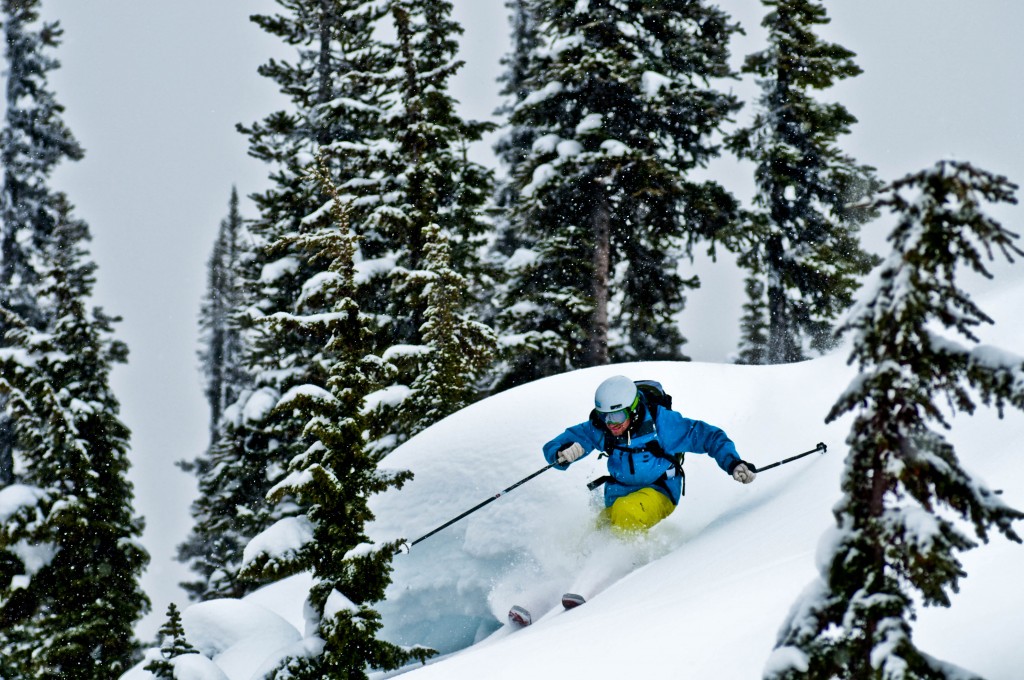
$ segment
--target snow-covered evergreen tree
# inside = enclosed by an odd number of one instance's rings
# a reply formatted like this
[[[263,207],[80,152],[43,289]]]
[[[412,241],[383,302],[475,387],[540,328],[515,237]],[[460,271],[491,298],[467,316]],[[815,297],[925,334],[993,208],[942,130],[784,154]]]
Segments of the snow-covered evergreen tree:
[[[239,577],[243,546],[260,531],[297,510],[292,503],[271,504],[266,501],[267,491],[282,478],[292,457],[302,452],[303,420],[287,410],[272,410],[280,397],[296,385],[313,384],[326,385],[327,369],[319,340],[297,332],[274,332],[260,320],[277,312],[292,313],[304,296],[303,285],[317,275],[303,254],[269,246],[325,224],[329,216],[316,213],[326,199],[306,175],[321,145],[331,142],[355,143],[366,135],[378,135],[377,85],[358,74],[380,71],[380,51],[372,34],[375,23],[387,10],[378,3],[365,0],[280,0],[281,14],[253,16],[254,22],[295,49],[294,61],[269,60],[259,72],[274,82],[288,99],[290,108],[238,129],[249,137],[249,154],[268,163],[272,187],[252,197],[261,214],[251,223],[242,264],[244,296],[233,313],[243,340],[241,364],[248,374],[244,388],[224,411],[221,426],[206,458],[196,462],[201,494],[191,511],[198,522],[187,542],[179,547],[179,559],[190,561],[200,579],[185,586],[194,597],[242,596],[259,583]],[[342,160],[335,158],[332,172],[339,173]]]
[[[1024,253],[1015,243],[1016,236],[983,212],[986,203],[1014,202],[1015,184],[961,162],[940,162],[933,168],[899,180],[885,189],[874,206],[893,212],[898,222],[890,238],[894,250],[881,268],[878,286],[856,306],[841,330],[853,333],[852,361],[860,373],[832,409],[828,421],[854,413],[840,503],[835,508],[837,527],[826,539],[821,578],[797,601],[782,631],[766,677],[774,679],[845,678],[897,680],[975,678],[936,659],[914,646],[911,624],[917,595],[924,604],[947,606],[966,574],[957,554],[987,540],[992,529],[1020,543],[1012,523],[1024,517],[962,467],[953,448],[933,426],[947,427],[951,413],[973,413],[979,400],[1002,411],[1007,404],[1024,410],[1024,357],[978,345],[973,329],[991,320],[956,283],[955,276],[962,267],[988,277],[987,262],[1000,253],[1010,260]],[[972,343],[963,346],[954,336]]]
[[[735,76],[728,64],[730,38],[738,29],[721,10],[700,0],[552,0],[546,3],[528,1],[541,43],[521,83],[530,93],[515,105],[510,124],[533,144],[515,170],[516,208],[511,221],[517,237],[531,244],[531,250],[520,250],[511,263],[513,279],[502,302],[501,330],[509,361],[501,383],[506,386],[577,367],[631,359],[681,359],[683,340],[677,316],[683,308],[685,288],[698,286],[697,279],[680,277],[678,263],[700,239],[712,238],[733,221],[737,209],[734,199],[717,184],[694,180],[690,174],[719,153],[712,137],[740,106],[735,97],[714,89],[711,80]]]
[[[60,44],[63,31],[58,24],[40,21],[38,0],[3,0],[2,20],[6,51],[4,128],[0,131],[0,163],[4,177],[0,189],[0,306],[16,312],[36,328],[43,328],[44,314],[37,308],[35,292],[40,276],[38,250],[43,247],[58,220],[54,205],[54,192],[47,183],[54,169],[62,160],[80,160],[84,152],[62,120],[63,109],[48,84],[48,74],[60,65],[50,52]],[[13,434],[9,420],[0,407],[0,485],[13,481]],[[0,344],[6,328],[0,318]]]
[[[266,393],[256,393],[250,388],[248,371],[244,365],[245,345],[239,319],[245,312],[247,301],[243,272],[254,256],[238,208],[238,193],[233,188],[229,204],[229,214],[221,223],[208,266],[208,290],[200,315],[200,357],[207,386],[206,393],[210,408],[211,444],[196,460],[178,463],[182,468],[196,475],[200,492],[190,508],[195,522],[186,541],[178,547],[178,559],[189,564],[199,579],[181,585],[195,598],[202,600],[218,597],[241,597],[258,584],[246,582],[238,576],[242,552],[249,539],[266,525],[259,522],[265,507],[267,465],[271,459],[266,448],[269,440],[248,414],[261,414],[266,410],[247,408],[252,399],[254,408]]]
[[[242,339],[236,316],[241,310],[244,303],[242,272],[246,250],[242,240],[245,236],[237,191],[232,187],[228,215],[221,223],[208,264],[207,291],[200,315],[200,360],[206,384],[206,394],[210,409],[211,442],[216,440],[221,417],[227,407],[234,403],[246,385],[246,372],[242,364]]]
[[[161,658],[149,662],[144,668],[160,678],[174,679],[174,666],[171,660],[180,656],[199,652],[187,641],[180,613],[173,602],[168,605],[167,620],[159,630]]]
[[[473,402],[478,394],[477,385],[485,370],[490,367],[496,344],[495,331],[465,314],[467,285],[465,278],[451,268],[450,247],[447,236],[436,224],[425,228],[424,290],[428,304],[421,332],[427,350],[422,356],[420,373],[412,383],[410,396],[404,405],[402,417],[410,422],[409,431],[419,431]]]
[[[374,352],[390,361],[397,370],[377,393],[369,395],[371,450],[382,455],[421,429],[422,421],[405,408],[414,381],[426,379],[424,373],[437,370],[424,334],[429,302],[426,285],[432,278],[427,261],[428,235],[435,227],[448,244],[449,269],[464,280],[468,294],[459,315],[475,319],[475,309],[489,278],[480,257],[483,236],[490,229],[482,210],[491,190],[490,173],[465,157],[468,144],[479,139],[489,125],[461,119],[448,88],[449,79],[463,64],[455,58],[460,27],[451,19],[452,5],[446,0],[392,0],[386,3],[389,14],[379,25],[380,32],[395,37],[385,44],[385,66],[369,77],[387,93],[377,101],[380,135],[357,145],[340,141],[324,147],[343,166],[356,165],[351,173],[341,172],[338,183],[352,205],[352,227],[360,239],[358,303],[374,320]],[[476,384],[458,385],[434,398],[445,402],[447,394],[461,395],[438,407],[440,412],[450,412],[461,405],[462,395],[476,391]],[[487,344],[469,348],[474,354],[487,354]],[[460,340],[464,343],[487,337],[471,333]],[[472,380],[472,373],[462,373],[460,379]]]
[[[383,598],[397,544],[373,547],[364,532],[365,524],[374,518],[367,505],[369,496],[403,484],[412,475],[408,472],[388,473],[377,468],[377,457],[366,451],[364,400],[385,373],[382,361],[368,352],[373,340],[365,317],[355,299],[355,239],[349,228],[347,209],[323,170],[317,178],[333,195],[329,210],[336,224],[282,240],[276,247],[308,251],[313,268],[320,272],[306,287],[307,295],[294,313],[278,312],[267,320],[276,333],[303,332],[322,340],[330,365],[328,382],[297,385],[284,394],[274,409],[293,413],[307,423],[302,435],[303,452],[291,461],[289,474],[269,492],[275,500],[295,499],[304,513],[282,519],[253,539],[247,548],[245,570],[273,580],[307,571],[315,580],[308,597],[309,623],[315,627],[315,643],[306,644],[309,654],[286,659],[274,677],[319,679],[327,677],[362,678],[369,668],[394,669],[425,653],[410,653],[376,638],[381,618],[371,605]]]
[[[837,140],[857,121],[843,105],[821,103],[814,95],[841,80],[860,74],[852,52],[836,44],[824,42],[814,32],[817,26],[829,23],[824,6],[816,0],[762,0],[771,11],[762,22],[768,32],[769,48],[748,56],[743,71],[758,76],[762,89],[758,112],[752,124],[731,136],[728,146],[757,165],[755,207],[738,239],[739,262],[759,284],[748,283],[747,296],[756,295],[746,307],[739,357],[741,363],[781,363],[808,359],[809,351],[832,348],[833,322],[852,302],[852,294],[875,261],[859,246],[859,227],[873,216],[864,199],[878,187],[871,168],[858,164],[838,148]]]
[[[242,578],[239,573],[244,549],[249,540],[288,509],[275,509],[266,502],[268,478],[279,478],[284,466],[277,459],[278,447],[267,414],[278,399],[276,393],[268,389],[255,390],[245,389],[233,405],[225,412],[217,439],[203,455],[183,467],[197,472],[199,492],[191,507],[194,525],[186,541],[178,546],[178,560],[189,564],[197,579],[180,584],[194,599],[205,600],[223,597],[241,597],[259,586],[260,582]]]
[[[502,85],[500,93],[505,99],[495,113],[503,119],[509,118],[515,109],[530,93],[527,83],[533,61],[540,45],[537,29],[538,22],[537,13],[540,9],[533,0],[506,0],[505,4],[509,12],[511,27],[511,52],[501,59],[506,71],[498,78]],[[512,210],[518,195],[513,180],[519,166],[526,158],[536,138],[530,127],[510,124],[503,130],[493,149],[504,166],[507,176],[496,184],[494,201],[497,215],[496,251],[507,258],[526,243],[511,227],[507,218]]]
[[[138,582],[149,556],[137,542],[142,530],[141,520],[132,516],[132,488],[127,480],[129,431],[118,417],[119,405],[108,384],[112,362],[124,362],[128,348],[111,337],[113,319],[97,308],[89,315],[85,306],[92,292],[94,267],[81,245],[88,237],[86,224],[72,218],[65,202],[59,196],[52,209],[61,218],[40,253],[42,267],[36,310],[45,310],[50,319],[42,331],[14,312],[5,309],[7,338],[13,348],[0,351],[0,386],[7,394],[23,465],[22,484],[8,486],[0,493],[13,495],[17,503],[1,502],[1,506],[18,508],[0,524],[0,546],[6,565],[17,564],[17,570],[8,570],[0,584],[0,645],[8,678],[109,678],[127,669],[137,645],[133,635],[133,624],[150,606]]]

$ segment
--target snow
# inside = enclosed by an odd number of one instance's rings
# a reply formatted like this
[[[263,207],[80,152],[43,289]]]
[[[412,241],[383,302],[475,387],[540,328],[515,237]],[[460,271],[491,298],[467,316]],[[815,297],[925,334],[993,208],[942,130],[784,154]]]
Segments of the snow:
[[[582,135],[599,129],[603,126],[603,118],[601,114],[597,113],[590,113],[583,117],[583,118],[577,125],[574,132],[578,135]]]
[[[556,149],[557,153],[560,158],[570,158],[583,152],[583,145],[574,140],[563,140],[557,144]]]
[[[258,423],[265,419],[265,417],[276,405],[278,401],[278,395],[276,391],[270,388],[264,387],[253,392],[246,401],[241,415],[246,423]]]
[[[532,197],[537,190],[541,188],[557,175],[557,171],[554,166],[549,163],[544,163],[537,166],[534,170],[530,183],[523,188],[522,195],[527,198]]]
[[[368,413],[382,406],[397,406],[407,399],[411,391],[407,386],[397,385],[392,385],[371,393],[366,397],[363,409],[363,413]]]
[[[647,96],[652,98],[657,97],[662,89],[669,88],[673,83],[672,79],[660,73],[648,70],[643,73],[641,77],[642,89]]]
[[[359,607],[337,590],[333,590],[328,597],[324,609],[324,617],[329,618],[338,612],[342,611],[357,612]]]
[[[243,567],[264,554],[272,559],[288,559],[310,542],[313,537],[313,524],[304,516],[288,517],[279,520],[251,540],[243,551]],[[305,471],[291,474],[277,486],[300,484]]]
[[[423,345],[401,344],[397,344],[389,347],[383,352],[382,357],[385,361],[399,361],[406,359],[419,357],[429,353],[431,351],[429,346]]]
[[[532,147],[533,151],[541,154],[553,152],[562,140],[562,139],[558,134],[550,133],[539,137],[533,142]]]
[[[283,277],[294,273],[300,268],[300,262],[296,257],[288,256],[264,265],[261,271],[260,282],[266,284],[271,284]]]
[[[172,662],[174,666],[174,674],[176,678],[188,678],[188,680],[232,680],[214,662],[198,654],[187,654],[175,658]]]
[[[564,87],[560,82],[555,81],[549,83],[544,87],[529,94],[522,102],[517,105],[517,108],[525,108],[539,103],[562,92]]]
[[[355,282],[358,284],[363,284],[369,281],[376,276],[388,275],[398,264],[394,256],[386,257],[362,261],[355,264]]]
[[[192,605],[183,612],[182,620],[187,640],[202,653],[218,663],[232,680],[238,677],[249,677],[238,672],[248,667],[256,668],[271,650],[299,640],[298,632],[291,624],[267,609],[239,600],[221,599]]]
[[[11,484],[0,489],[0,524],[4,524],[21,509],[25,507],[31,508],[46,496],[45,492],[37,487],[20,484]]]
[[[335,286],[343,283],[342,277],[336,273],[332,272],[319,272],[304,283],[302,287],[302,291],[299,303],[300,305],[315,296],[322,294],[323,291],[328,290],[331,286]]]
[[[49,565],[59,552],[59,547],[52,543],[46,543],[30,542],[26,540],[22,540],[8,546],[7,550],[14,555],[21,561],[25,572],[24,576],[16,576],[22,587],[26,587],[30,579],[45,567]]]
[[[513,271],[525,267],[532,265],[538,259],[539,255],[535,250],[524,248],[517,248],[506,262],[506,267],[509,271]]]
[[[185,654],[171,660],[174,670],[174,678],[184,680],[233,680],[215,663],[201,654]],[[146,664],[159,658],[159,652],[155,649],[146,654],[144,663],[123,676],[124,680],[152,680],[158,677],[154,674],[141,668]]]
[[[286,393],[278,402],[275,408],[287,408],[295,399],[304,398],[314,400],[329,404],[333,404],[337,403],[337,399],[327,390],[319,386],[311,384],[304,384],[290,388]]]
[[[629,152],[629,147],[620,141],[616,140],[606,140],[601,144],[601,148],[605,153],[607,155],[613,157],[626,156]]]
[[[789,616],[801,616],[794,604],[815,598],[822,559],[843,535],[833,521],[851,417],[824,425],[825,414],[855,376],[844,349],[822,359],[784,366],[736,366],[693,362],[629,364],[581,370],[521,386],[461,410],[406,442],[383,461],[384,467],[412,469],[417,476],[403,488],[371,499],[375,519],[367,533],[377,543],[398,538],[414,540],[543,467],[541,443],[589,413],[594,386],[615,373],[660,380],[683,413],[724,427],[744,458],[762,466],[826,443],[829,450],[762,473],[752,485],[738,485],[703,454],[686,456],[687,492],[676,512],[642,539],[624,542],[593,527],[599,504],[585,484],[602,473],[604,463],[591,454],[564,472],[549,470],[395,557],[393,583],[378,608],[384,619],[383,637],[403,645],[424,644],[444,652],[426,665],[404,669],[411,680],[572,676],[601,680],[683,673],[690,680],[761,677],[764,672],[806,663],[798,649],[774,649],[777,632]],[[1016,680],[1024,655],[1016,637],[1024,621],[1024,589],[1015,586],[1024,565],[1024,548],[995,535],[989,543],[961,556],[967,575],[951,608],[919,608],[913,639],[925,652],[993,680]],[[319,642],[307,629],[302,601],[312,581],[303,575],[266,587],[241,601],[225,600],[187,607],[183,615],[189,639],[230,678],[258,678],[287,654],[316,653]],[[1010,409],[1001,420],[992,409],[981,408],[976,415],[951,418],[948,436],[964,465],[983,482],[1003,491],[1001,502],[1024,508],[1024,465],[1017,450],[1024,439],[1024,414]],[[1020,351],[1019,301],[1024,285],[1010,295],[1003,289],[978,304],[1002,324],[978,331],[997,362]],[[512,603],[528,607],[535,618],[532,627],[513,631],[504,621]],[[562,591],[582,593],[589,602],[567,613],[557,604]],[[329,607],[351,606],[339,593]]]

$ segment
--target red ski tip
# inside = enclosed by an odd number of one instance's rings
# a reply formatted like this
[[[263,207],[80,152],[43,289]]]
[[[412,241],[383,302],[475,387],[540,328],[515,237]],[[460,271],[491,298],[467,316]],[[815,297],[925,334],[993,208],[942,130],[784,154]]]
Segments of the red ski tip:
[[[518,606],[514,606],[509,610],[508,617],[510,623],[521,626],[529,626],[532,622],[532,615],[525,609]]]
[[[572,593],[563,594],[561,601],[564,609],[571,609],[576,607],[585,603],[586,600],[580,595]]]

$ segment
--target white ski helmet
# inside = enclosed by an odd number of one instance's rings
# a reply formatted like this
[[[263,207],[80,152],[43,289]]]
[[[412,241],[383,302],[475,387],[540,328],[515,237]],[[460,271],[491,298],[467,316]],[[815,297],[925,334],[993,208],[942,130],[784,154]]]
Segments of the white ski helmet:
[[[638,399],[638,390],[633,381],[624,376],[614,376],[603,381],[598,387],[595,393],[595,408],[600,413],[608,413],[628,409],[632,411],[636,407]]]

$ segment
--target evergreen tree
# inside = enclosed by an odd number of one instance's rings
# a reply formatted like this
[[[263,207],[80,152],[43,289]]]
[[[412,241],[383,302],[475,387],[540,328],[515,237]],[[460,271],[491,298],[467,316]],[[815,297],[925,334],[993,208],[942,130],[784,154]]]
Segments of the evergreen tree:
[[[196,649],[187,641],[180,613],[173,602],[168,605],[167,620],[159,630],[161,638],[161,659],[154,660],[147,664],[144,668],[160,678],[174,679],[174,666],[170,661],[179,656],[198,653]]]
[[[1002,410],[1007,404],[1024,410],[1024,357],[960,344],[940,332],[944,328],[975,344],[974,328],[991,321],[955,283],[955,274],[963,267],[990,277],[986,264],[998,251],[1008,259],[1024,254],[1012,234],[983,212],[984,203],[1015,202],[1016,185],[961,162],[941,162],[934,168],[899,180],[884,191],[874,206],[894,212],[898,222],[890,238],[894,250],[882,267],[878,287],[855,308],[841,330],[854,333],[852,357],[860,373],[827,416],[831,422],[850,412],[855,414],[842,484],[843,498],[834,510],[837,524],[820,578],[794,607],[781,632],[770,678],[946,679],[972,677],[920,651],[911,639],[915,590],[924,604],[947,606],[966,573],[956,554],[974,547],[994,529],[1016,542],[1022,541],[1011,525],[1024,514],[1011,508],[962,467],[952,446],[932,426],[947,428],[950,412],[974,413],[977,400]]]
[[[95,308],[90,316],[84,308],[93,288],[95,265],[89,261],[81,244],[88,238],[87,225],[70,217],[70,208],[59,197],[53,209],[61,218],[41,254],[46,265],[37,290],[37,309],[46,310],[51,320],[42,332],[11,310],[6,310],[7,339],[17,350],[2,353],[0,384],[7,394],[25,470],[21,494],[30,489],[34,502],[24,504],[0,526],[0,551],[21,561],[19,574],[0,585],[0,637],[11,678],[108,678],[128,668],[136,646],[131,628],[150,605],[138,582],[148,557],[137,541],[142,531],[142,521],[131,515],[132,491],[127,479],[129,431],[118,417],[119,405],[109,386],[111,363],[125,361],[128,349],[110,336],[114,319]],[[13,631],[13,649],[6,634]]]
[[[314,582],[307,599],[323,650],[319,655],[286,659],[275,677],[320,679],[326,677],[365,678],[367,668],[394,669],[424,653],[410,653],[375,637],[382,623],[372,604],[382,599],[390,577],[390,560],[398,549],[397,542],[374,549],[364,532],[365,523],[374,519],[367,502],[371,495],[402,484],[412,476],[409,472],[389,473],[377,468],[377,458],[367,452],[363,433],[367,425],[363,410],[364,399],[381,376],[382,362],[367,351],[372,343],[367,321],[355,301],[354,262],[356,243],[349,229],[347,211],[338,192],[329,188],[333,195],[330,211],[337,224],[283,240],[275,246],[290,250],[297,247],[309,252],[312,266],[321,272],[307,288],[309,293],[294,314],[278,312],[267,320],[274,332],[287,333],[302,331],[322,340],[331,363],[326,388],[318,384],[297,385],[282,397],[275,409],[291,411],[307,421],[303,436],[304,452],[292,461],[289,475],[269,492],[276,502],[294,498],[305,513],[282,519],[250,544],[246,570],[274,580],[302,572],[311,572]],[[282,554],[274,540],[264,541],[262,536],[275,534],[283,525],[308,539]],[[318,180],[329,187],[330,180],[322,169]]]
[[[193,509],[198,525],[178,555],[191,563],[202,578],[185,586],[197,597],[243,594],[254,586],[257,569],[238,575],[244,545],[257,533],[299,510],[289,497],[267,502],[267,490],[281,480],[291,460],[304,452],[305,421],[296,410],[272,408],[295,387],[313,385],[326,389],[333,358],[324,349],[326,341],[307,326],[266,324],[263,319],[294,315],[299,307],[312,317],[318,282],[332,278],[298,250],[299,237],[330,225],[330,214],[322,208],[329,197],[303,176],[307,165],[323,148],[327,173],[356,205],[352,226],[360,240],[357,297],[373,333],[373,351],[402,365],[382,364],[382,395],[407,396],[431,347],[420,338],[427,308],[424,229],[436,222],[451,238],[453,271],[468,262],[478,269],[476,236],[487,226],[476,212],[487,193],[486,172],[464,159],[465,141],[486,127],[461,123],[444,83],[458,64],[445,62],[455,50],[447,3],[417,6],[361,0],[281,1],[286,14],[253,17],[266,30],[298,48],[295,65],[271,60],[262,70],[290,97],[293,111],[276,113],[242,130],[250,137],[250,153],[272,164],[274,187],[254,199],[262,214],[251,226],[255,254],[246,273],[246,296],[240,311],[249,384],[222,418],[223,425],[200,478],[201,495]],[[392,401],[371,395],[374,416],[368,423],[378,457],[409,435],[415,419],[398,408],[403,398]],[[405,36],[385,45],[373,33],[396,16],[413,17]]]
[[[245,386],[246,373],[242,364],[242,340],[236,317],[244,302],[242,273],[245,250],[241,241],[244,236],[237,191],[233,188],[231,193],[228,216],[222,221],[208,265],[208,286],[205,300],[200,313],[201,347],[199,354],[206,383],[206,394],[210,409],[211,442],[216,440],[220,419],[226,408],[236,400]]]
[[[284,466],[274,458],[278,447],[264,414],[277,402],[277,394],[269,389],[256,390],[245,389],[235,403],[227,409],[217,439],[204,455],[182,467],[197,474],[199,492],[191,507],[194,525],[186,541],[178,546],[177,558],[191,567],[197,579],[180,584],[192,598],[201,601],[225,597],[241,598],[262,584],[258,581],[244,578],[239,574],[244,548],[250,539],[280,516],[285,509],[274,509],[265,499],[269,478],[279,478]]]
[[[423,333],[430,304],[426,284],[433,279],[427,260],[429,235],[435,227],[448,244],[448,269],[464,280],[468,295],[459,312],[465,319],[478,318],[476,310],[491,279],[480,258],[483,235],[490,229],[481,210],[491,190],[490,173],[466,158],[466,146],[492,126],[461,119],[448,89],[449,79],[463,64],[455,58],[460,27],[451,18],[452,6],[447,0],[391,0],[387,22],[380,24],[383,33],[394,33],[394,40],[385,44],[385,67],[371,77],[387,94],[379,100],[380,128],[387,136],[367,139],[362,145],[335,143],[324,148],[342,164],[354,166],[350,174],[341,173],[339,185],[352,205],[352,227],[360,239],[361,273],[358,294],[359,306],[374,319],[374,353],[389,360],[396,369],[380,391],[370,396],[369,405],[374,412],[370,424],[371,450],[381,456],[422,428],[424,422],[407,405],[414,381],[426,379],[424,373],[438,369]],[[449,413],[462,405],[462,395],[475,394],[476,384],[458,384],[433,398],[444,401],[449,395],[460,395],[438,407],[438,412]],[[448,379],[472,380],[475,371],[447,375]],[[464,334],[461,341],[486,340],[486,334]],[[475,354],[486,355],[489,349],[484,345],[471,349]]]
[[[755,294],[744,318],[739,360],[743,363],[782,363],[808,359],[808,348],[820,351],[833,347],[832,323],[849,306],[859,278],[877,262],[860,247],[858,236],[860,225],[873,217],[864,199],[878,187],[871,168],[859,165],[837,147],[837,140],[857,121],[841,104],[823,104],[813,94],[860,73],[852,52],[836,44],[824,42],[814,33],[815,27],[829,22],[824,5],[814,0],[762,0],[771,11],[762,23],[768,30],[769,48],[748,56],[743,71],[759,77],[762,90],[759,111],[751,126],[735,133],[727,143],[740,157],[754,160],[757,189],[755,208],[739,238],[739,261],[761,285],[747,285],[748,296]]]
[[[699,0],[554,0],[544,3],[530,1],[541,43],[521,83],[531,93],[515,106],[510,124],[533,143],[515,170],[516,199],[512,225],[520,239],[533,243],[532,252],[520,251],[502,306],[501,331],[511,356],[502,387],[569,369],[624,360],[683,359],[678,315],[684,306],[684,290],[698,285],[697,277],[682,279],[677,264],[699,240],[718,236],[735,218],[735,200],[718,185],[688,177],[719,153],[711,138],[740,106],[735,97],[712,88],[710,79],[735,77],[727,62],[729,38],[740,29],[722,11]]]
[[[244,365],[245,349],[240,323],[248,300],[242,273],[253,257],[238,208],[238,194],[233,188],[227,218],[221,223],[208,268],[208,290],[200,315],[201,347],[200,353],[211,413],[211,444],[205,452],[192,461],[178,463],[185,470],[194,473],[198,479],[199,493],[191,508],[195,522],[187,540],[178,547],[178,559],[191,565],[200,578],[182,585],[192,597],[202,600],[220,597],[241,597],[259,584],[242,580],[238,574],[243,549],[249,539],[266,525],[260,523],[261,511],[265,509],[266,475],[268,460],[267,439],[245,414],[260,414],[266,411],[254,407],[269,395],[264,392],[254,392],[249,385],[249,374]]]
[[[55,193],[47,183],[53,170],[63,159],[78,160],[83,157],[83,150],[62,120],[63,106],[58,103],[47,82],[48,74],[60,64],[49,52],[59,45],[63,32],[57,23],[40,22],[38,0],[2,0],[3,22],[6,51],[5,125],[0,132],[0,161],[3,177],[0,193],[0,306],[17,313],[35,328],[43,328],[44,315],[36,306],[35,291],[40,279],[38,252],[52,233],[58,218],[54,206]],[[0,414],[0,486],[13,481],[14,436],[8,417]],[[0,343],[6,328],[0,319]]]
[[[490,367],[496,341],[493,330],[465,314],[466,279],[451,269],[450,247],[446,235],[434,224],[425,229],[425,264],[426,274],[425,293],[428,303],[421,333],[428,351],[423,355],[422,370],[414,381],[403,414],[411,423],[412,432],[423,429],[473,402],[477,394],[476,385],[483,372]]]
[[[505,4],[510,13],[511,27],[511,53],[502,58],[502,63],[506,70],[498,79],[502,84],[500,94],[506,99],[495,113],[504,119],[510,118],[517,106],[529,96],[527,81],[540,44],[537,28],[539,7],[530,0],[506,0]],[[512,229],[507,217],[512,210],[518,195],[513,180],[519,166],[527,157],[535,139],[531,127],[509,124],[495,145],[494,151],[505,167],[508,177],[496,184],[495,203],[497,221],[496,250],[506,258],[525,245],[525,240]]]
[[[184,585],[193,597],[243,596],[260,583],[239,576],[243,548],[254,535],[297,510],[292,503],[273,504],[266,502],[267,491],[284,476],[289,461],[303,450],[301,443],[305,422],[287,410],[272,410],[282,395],[299,384],[325,384],[327,374],[321,344],[300,332],[272,332],[260,319],[278,312],[291,313],[304,296],[303,285],[317,275],[303,255],[280,248],[270,251],[270,245],[326,224],[329,216],[317,212],[326,198],[306,177],[308,166],[323,143],[353,143],[378,130],[377,86],[358,74],[379,71],[380,51],[372,35],[374,23],[386,10],[367,0],[279,0],[281,14],[252,16],[253,22],[295,49],[294,61],[269,60],[259,73],[276,83],[291,105],[239,130],[249,138],[249,154],[269,164],[272,187],[252,197],[260,213],[247,234],[246,255],[241,259],[243,296],[231,317],[243,339],[241,362],[247,375],[236,400],[225,408],[207,460],[196,461],[200,492],[192,511],[197,523],[187,542],[179,547],[179,559],[190,562],[200,579]],[[340,173],[340,159],[333,170]]]

